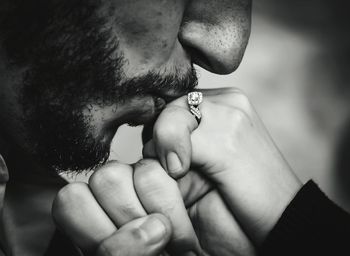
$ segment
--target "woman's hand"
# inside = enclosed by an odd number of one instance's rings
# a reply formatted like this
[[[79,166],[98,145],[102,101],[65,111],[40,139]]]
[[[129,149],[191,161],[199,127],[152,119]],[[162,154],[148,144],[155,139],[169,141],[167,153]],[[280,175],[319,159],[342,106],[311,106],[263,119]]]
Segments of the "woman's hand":
[[[247,97],[238,90],[233,88],[221,88],[223,89],[202,90],[205,99],[199,107],[203,117],[199,126],[189,111],[186,97],[179,98],[168,105],[158,118],[153,128],[153,138],[144,146],[144,153],[146,157],[158,157],[163,166],[173,178],[180,178],[188,171],[190,165],[202,173],[213,182],[224,198],[230,209],[238,219],[243,228],[256,244],[260,244],[275,224],[286,207],[297,192],[301,187],[301,183],[292,171],[272,140]]]

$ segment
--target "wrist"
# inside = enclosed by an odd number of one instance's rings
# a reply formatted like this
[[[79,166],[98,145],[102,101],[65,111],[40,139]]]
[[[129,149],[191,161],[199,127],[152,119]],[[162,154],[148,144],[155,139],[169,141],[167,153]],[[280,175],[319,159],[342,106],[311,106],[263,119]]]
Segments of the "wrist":
[[[295,176],[293,172],[289,171],[282,175],[276,176],[266,175],[260,176],[256,173],[249,175],[242,176],[230,175],[223,175],[216,177],[218,182],[218,188],[225,199],[230,209],[237,217],[243,228],[248,235],[256,245],[260,245],[264,241],[266,237],[276,224],[286,208],[301,188],[302,184],[299,179]]]
[[[268,235],[275,226],[281,217],[283,213],[288,206],[292,201],[298,192],[302,187],[302,183],[297,177],[293,175],[293,176],[280,183],[271,191],[270,196],[267,196],[266,205],[266,214],[262,215],[261,222],[261,227],[258,226],[256,231],[256,241],[258,245],[261,245],[265,240]]]

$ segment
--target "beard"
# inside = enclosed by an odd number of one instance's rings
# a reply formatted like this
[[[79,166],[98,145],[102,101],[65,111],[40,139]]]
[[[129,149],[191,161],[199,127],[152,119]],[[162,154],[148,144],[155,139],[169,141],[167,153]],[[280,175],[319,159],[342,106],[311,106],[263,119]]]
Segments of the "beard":
[[[22,97],[23,106],[25,110],[24,121],[27,130],[30,135],[29,143],[33,155],[42,163],[58,172],[63,171],[76,172],[93,169],[106,162],[109,156],[111,141],[95,134],[90,123],[89,114],[84,113],[89,104],[97,104],[102,108],[109,107],[112,103],[125,101],[129,98],[144,97],[150,92],[154,92],[161,88],[168,88],[173,90],[175,86],[183,93],[190,91],[196,85],[196,77],[192,71],[186,77],[180,78],[173,75],[166,76],[150,73],[142,77],[121,83],[114,84],[114,90],[108,91],[104,85],[100,83],[100,90],[96,90],[90,83],[77,83],[71,80],[71,87],[63,84],[53,82],[57,77],[53,74],[47,82],[43,80],[42,72],[30,72],[26,79]],[[133,125],[142,124],[143,120],[136,116],[124,117],[124,122]],[[155,111],[160,112],[161,108]]]
[[[161,91],[171,90],[183,94],[193,89],[197,84],[197,79],[194,69],[190,66],[186,74],[175,73],[166,75],[155,71],[151,71],[145,75],[132,78],[125,78],[122,71],[125,61],[122,54],[118,49],[118,39],[106,25],[107,21],[96,14],[99,7],[98,1],[91,2],[75,0],[67,1],[59,1],[55,4],[44,1],[38,5],[43,11],[31,9],[32,4],[17,0],[20,4],[14,7],[17,14],[13,17],[19,17],[28,23],[27,28],[16,25],[19,21],[9,16],[6,22],[13,28],[19,28],[7,31],[4,44],[13,65],[19,66],[23,65],[27,67],[22,82],[20,97],[20,103],[23,109],[23,121],[27,136],[27,144],[31,147],[26,150],[41,163],[57,172],[64,171],[76,172],[93,169],[104,163],[109,157],[111,140],[105,140],[94,133],[86,110],[91,111],[88,106],[95,105],[103,108],[124,102],[129,99],[137,97],[141,98]]]

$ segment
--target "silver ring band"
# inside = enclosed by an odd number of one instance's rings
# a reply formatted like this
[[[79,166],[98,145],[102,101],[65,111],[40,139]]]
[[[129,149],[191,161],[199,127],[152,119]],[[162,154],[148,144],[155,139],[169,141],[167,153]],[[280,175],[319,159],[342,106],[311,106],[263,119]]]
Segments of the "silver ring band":
[[[188,104],[190,109],[189,109],[191,113],[196,119],[199,125],[202,117],[202,115],[199,109],[199,105],[202,103],[203,99],[203,94],[200,92],[192,92],[188,93],[188,98],[187,96]]]

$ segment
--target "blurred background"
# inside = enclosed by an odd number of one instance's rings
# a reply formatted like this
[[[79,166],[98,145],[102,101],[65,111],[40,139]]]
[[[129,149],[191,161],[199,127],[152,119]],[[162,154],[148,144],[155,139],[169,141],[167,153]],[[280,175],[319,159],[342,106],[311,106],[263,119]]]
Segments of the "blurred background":
[[[198,68],[200,76],[200,88],[232,86],[241,88],[250,98],[278,146],[294,170],[304,182],[311,178],[317,182],[330,198],[350,212],[350,109],[349,64],[350,50],[349,9],[346,1],[330,0],[253,0],[254,2],[251,39],[241,66],[235,73],[227,76],[217,76]],[[140,136],[141,128],[131,128],[124,126],[117,133],[118,146],[113,146],[112,157],[124,162],[131,163],[141,158],[141,141]]]

